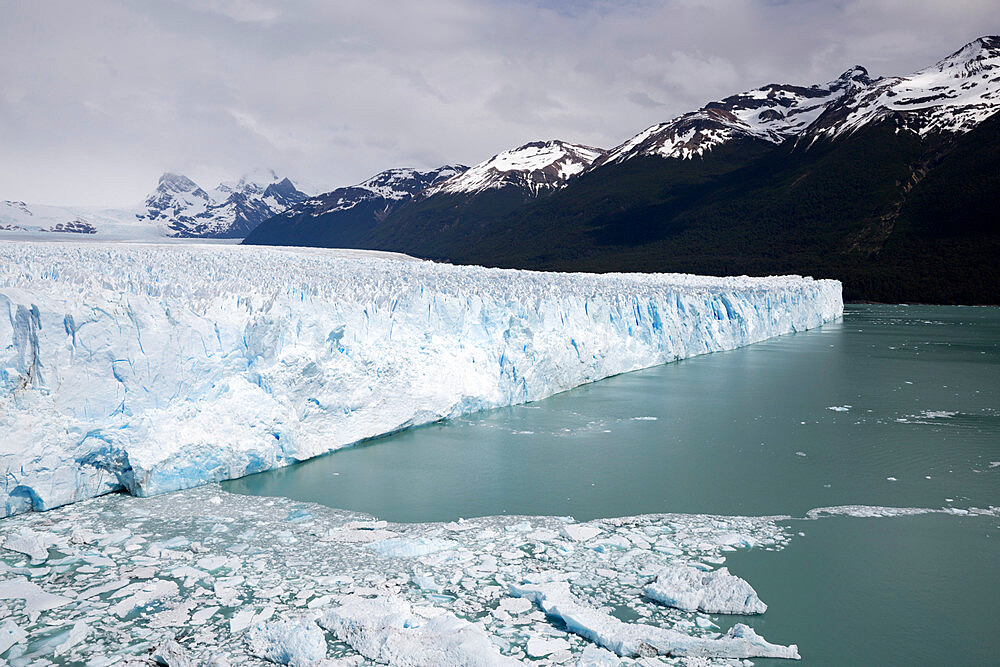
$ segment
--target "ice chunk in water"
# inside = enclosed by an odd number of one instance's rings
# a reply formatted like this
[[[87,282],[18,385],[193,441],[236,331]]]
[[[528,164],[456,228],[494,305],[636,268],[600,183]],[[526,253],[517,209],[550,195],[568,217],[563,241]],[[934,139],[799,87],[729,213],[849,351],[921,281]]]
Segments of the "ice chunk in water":
[[[26,640],[28,635],[12,620],[6,620],[0,627],[0,656],[13,646]]]
[[[376,662],[404,666],[436,665],[443,667],[467,667],[520,664],[515,660],[502,656],[481,627],[459,618],[450,612],[445,612],[428,619],[414,613],[409,603],[397,597],[385,596],[369,599],[350,595],[340,606],[329,610],[319,620],[320,625],[351,646],[365,657]]]
[[[624,657],[636,657],[654,655],[685,657],[745,658],[766,657],[799,659],[799,655],[795,644],[787,647],[768,643],[742,623],[735,626],[725,635],[717,639],[698,638],[677,631],[639,623],[626,623],[606,613],[580,603],[570,591],[567,582],[551,582],[540,584],[511,585],[511,594],[531,599],[549,616],[561,621],[568,630]]]
[[[367,547],[383,555],[393,557],[404,557],[409,558],[422,556],[456,547],[458,543],[448,540],[443,540],[428,538],[390,538],[368,543]]]
[[[45,561],[48,557],[48,545],[50,541],[50,536],[37,532],[25,527],[23,527],[16,532],[8,534],[1,545],[6,549],[27,555],[34,561]]]
[[[762,602],[753,588],[744,580],[729,573],[727,568],[707,572],[687,565],[671,565],[658,572],[654,581],[647,585],[643,590],[646,597],[666,605],[688,611],[701,611],[709,613],[742,614],[760,614],[766,611],[767,605]]]
[[[28,614],[57,608],[73,602],[69,598],[48,593],[35,584],[30,582],[23,578],[18,578],[4,581],[0,581],[0,600],[7,599],[23,599],[25,603],[25,609]]]
[[[246,633],[246,641],[252,654],[270,661],[295,667],[304,667],[326,657],[326,639],[323,632],[312,620],[300,619],[298,620],[273,620],[253,627]]]

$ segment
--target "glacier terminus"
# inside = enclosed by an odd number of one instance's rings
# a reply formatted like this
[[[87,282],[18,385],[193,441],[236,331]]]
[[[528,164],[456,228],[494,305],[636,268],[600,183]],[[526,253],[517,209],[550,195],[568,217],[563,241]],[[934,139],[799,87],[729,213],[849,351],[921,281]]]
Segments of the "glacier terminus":
[[[123,489],[136,496],[149,496],[280,467],[403,428],[481,410],[533,401],[610,376],[815,327],[842,316],[841,283],[795,276],[723,278],[668,274],[563,274],[440,264],[397,255],[359,251],[196,245],[5,242],[0,253],[0,516],[50,508]]]

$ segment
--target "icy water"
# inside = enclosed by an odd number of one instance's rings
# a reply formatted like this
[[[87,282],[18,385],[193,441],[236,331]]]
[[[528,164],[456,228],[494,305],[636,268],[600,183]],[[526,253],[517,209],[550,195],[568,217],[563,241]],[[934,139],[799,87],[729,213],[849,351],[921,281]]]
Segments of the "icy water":
[[[906,507],[984,507],[1000,504],[1000,308],[850,306],[841,322],[726,353],[717,353],[602,381],[529,405],[498,410],[402,432],[293,467],[228,482],[228,491],[286,497],[371,513],[394,521],[430,521],[499,514],[568,515],[581,519],[663,512],[801,516],[814,507],[849,504]],[[1000,597],[1000,527],[996,518],[927,515],[886,519],[833,518],[789,522],[790,530],[805,532],[780,553],[753,551],[732,554],[727,564],[756,587],[771,609],[752,624],[772,641],[798,642],[808,664],[984,664],[1000,660],[994,601]]]

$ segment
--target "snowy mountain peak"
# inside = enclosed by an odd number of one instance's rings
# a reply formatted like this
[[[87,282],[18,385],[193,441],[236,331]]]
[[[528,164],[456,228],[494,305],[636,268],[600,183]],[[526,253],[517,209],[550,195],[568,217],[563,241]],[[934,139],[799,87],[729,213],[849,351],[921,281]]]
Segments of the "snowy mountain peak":
[[[801,132],[823,113],[830,104],[852,91],[869,85],[871,81],[865,68],[856,65],[828,84],[805,87],[783,84],[770,84],[707,104],[699,110],[682,115],[668,122],[652,126],[610,152],[598,163],[621,162],[641,155],[688,159],[702,155],[716,147],[738,138],[747,138],[779,143]]]
[[[196,183],[184,175],[170,172],[165,172],[159,177],[156,191],[161,192],[193,192],[201,189]]]
[[[144,205],[145,213],[137,214],[137,218],[141,219],[145,218],[152,221],[175,219],[187,219],[202,213],[213,203],[211,197],[193,181],[187,177],[179,174],[167,172],[160,176],[156,189],[146,198]]]
[[[289,178],[285,178],[281,180],[270,184],[264,189],[264,196],[283,197],[290,197],[295,196],[295,193],[299,191]]]
[[[908,76],[878,79],[868,86],[857,89],[829,109],[808,132],[814,137],[847,135],[872,122],[891,117],[896,119],[899,127],[922,135],[931,132],[963,133],[971,129],[990,116],[1000,111],[1000,36],[984,36],[970,43],[933,65]]]
[[[172,236],[195,237],[243,237],[265,219],[283,211],[306,198],[287,178],[281,180],[272,169],[250,171],[237,181],[220,183],[214,190],[207,192],[186,176],[167,172],[160,177],[156,190],[147,197],[141,212],[136,214],[137,220],[154,222],[166,227],[166,233]]]
[[[1000,36],[983,36],[971,42],[952,54],[938,62],[932,67],[942,72],[947,72],[956,77],[968,77],[985,72],[997,69],[1000,65]]]
[[[255,169],[243,175],[236,181],[223,181],[210,193],[216,202],[222,202],[234,193],[250,196],[258,195],[264,192],[267,187],[282,180],[272,169]]]
[[[432,170],[420,170],[408,168],[394,168],[379,173],[366,180],[354,187],[371,191],[375,195],[388,199],[395,200],[407,199],[429,187],[444,180],[465,172],[469,168],[463,165],[444,165]]]
[[[500,153],[485,161],[427,190],[424,196],[441,193],[457,194],[462,193],[473,193],[512,186],[517,187],[532,195],[537,194],[541,191],[559,188],[570,178],[582,172],[604,153],[602,149],[555,140],[531,142]]]
[[[870,85],[872,81],[866,68],[861,65],[857,65],[847,70],[838,77],[837,81],[843,82],[848,85],[857,86],[865,86]]]
[[[318,241],[324,240],[340,247],[364,247],[359,244],[367,232],[417,195],[431,186],[462,173],[469,168],[462,165],[445,165],[435,169],[423,170],[408,168],[395,168],[382,171],[355,185],[342,187],[304,200],[266,221],[249,235],[244,243],[259,244],[273,244],[316,245]]]
[[[465,172],[469,168],[463,165],[445,165],[435,169],[421,170],[410,168],[393,168],[378,173],[355,185],[342,187],[307,199],[284,213],[282,217],[289,218],[304,215],[313,217],[353,209],[363,203],[376,206],[377,212],[376,218],[381,219],[401,203],[407,201],[431,186]]]
[[[685,159],[703,155],[714,148],[733,140],[751,138],[778,144],[792,137],[827,135],[832,136],[853,131],[872,121],[896,113],[901,119],[900,126],[922,134],[931,131],[965,132],[1000,109],[1000,36],[986,36],[975,40],[936,64],[910,76],[872,79],[865,67],[856,65],[826,84],[806,87],[778,84],[771,84],[707,104],[700,109],[648,128],[611,151],[594,165],[622,161],[642,155]]]

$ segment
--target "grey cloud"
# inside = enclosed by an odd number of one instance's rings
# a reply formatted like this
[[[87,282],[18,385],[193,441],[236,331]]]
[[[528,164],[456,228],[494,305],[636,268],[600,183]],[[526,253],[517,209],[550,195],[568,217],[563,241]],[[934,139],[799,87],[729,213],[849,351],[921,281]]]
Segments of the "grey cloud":
[[[553,1],[386,0],[382,2],[306,0],[87,0],[5,0],[0,3],[0,196],[43,203],[118,204],[140,200],[164,169],[182,171],[206,186],[262,165],[332,187],[355,182],[390,166],[430,167],[445,162],[474,163],[527,140],[556,137],[597,146],[613,146],[638,131],[726,95],[777,80],[805,84],[828,81],[856,62],[878,74],[906,73],[929,64],[977,36],[1000,31],[996,1],[872,0],[773,2],[767,0]]]
[[[651,109],[664,106],[664,104],[652,98],[644,92],[640,91],[634,91],[628,94],[628,100],[643,108]]]

